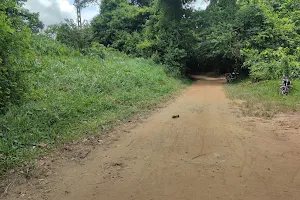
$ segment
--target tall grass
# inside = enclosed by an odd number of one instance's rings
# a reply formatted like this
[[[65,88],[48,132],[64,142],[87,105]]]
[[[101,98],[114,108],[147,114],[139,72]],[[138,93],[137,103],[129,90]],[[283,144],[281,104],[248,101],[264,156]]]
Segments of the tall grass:
[[[255,116],[272,117],[278,113],[295,112],[300,111],[300,81],[298,80],[292,81],[293,87],[290,94],[286,96],[281,95],[277,92],[282,81],[278,80],[262,81],[263,82],[253,83],[249,80],[245,80],[240,82],[231,84],[226,84],[225,88],[229,97],[233,99],[237,99],[246,100],[242,108],[244,114]]]
[[[171,94],[183,85],[181,81],[167,75],[163,66],[157,65],[152,61],[139,58],[132,59],[122,54],[110,51],[106,52],[105,59],[85,56],[72,52],[65,56],[65,52],[69,49],[59,49],[58,53],[42,55],[36,62],[32,72],[27,74],[28,86],[29,90],[26,96],[26,102],[18,106],[14,106],[4,115],[0,116],[0,161],[1,173],[36,158],[46,150],[67,141],[75,140],[84,135],[94,133],[101,134],[101,132],[138,112],[142,112],[151,109],[165,97]],[[47,148],[37,148],[38,144],[47,144]]]

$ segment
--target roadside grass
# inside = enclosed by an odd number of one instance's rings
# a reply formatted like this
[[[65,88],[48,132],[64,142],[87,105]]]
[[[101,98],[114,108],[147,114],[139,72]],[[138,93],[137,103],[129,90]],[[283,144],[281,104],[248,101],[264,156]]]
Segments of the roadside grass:
[[[106,59],[94,58],[80,55],[66,56],[42,56],[36,64],[34,72],[27,75],[29,90],[24,104],[17,106],[12,106],[8,112],[0,117],[0,175],[2,176],[11,169],[23,166],[36,160],[39,156],[65,142],[72,141],[89,134],[100,134],[118,124],[122,123],[135,114],[150,110],[163,99],[169,97],[188,83],[167,75],[163,66],[157,65],[152,61],[139,58],[130,58],[125,55],[114,52],[107,52]]]
[[[244,80],[239,82],[225,85],[226,92],[229,98],[234,99],[244,100],[242,107],[243,114],[250,116],[254,116],[265,117],[269,118],[279,113],[295,112],[300,111],[300,80],[292,81],[293,87],[290,94],[286,96],[281,95],[277,92],[280,85],[280,80],[275,80],[265,81],[254,83],[248,80]]]

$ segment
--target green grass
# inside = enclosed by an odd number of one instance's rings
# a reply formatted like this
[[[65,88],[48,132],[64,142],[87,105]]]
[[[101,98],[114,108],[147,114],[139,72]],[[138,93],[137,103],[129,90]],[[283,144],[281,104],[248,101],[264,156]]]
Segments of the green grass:
[[[43,56],[40,61],[35,67],[35,71],[27,76],[30,91],[26,96],[26,103],[18,106],[12,106],[8,112],[0,117],[0,174],[4,174],[8,170],[20,166],[26,162],[30,162],[62,143],[78,139],[88,134],[100,134],[104,131],[138,113],[150,110],[163,99],[169,96],[183,86],[183,82],[167,75],[163,66],[157,65],[152,61],[138,58],[132,59],[119,53],[109,52],[105,60],[81,56]],[[47,148],[40,148],[34,146],[43,143],[47,144]]]
[[[295,112],[300,111],[300,80],[292,81],[293,88],[288,96],[278,95],[278,89],[280,85],[281,81],[277,80],[266,81],[255,83],[251,83],[248,79],[240,82],[231,84],[226,84],[225,88],[229,97],[235,99],[246,100],[242,108],[243,113],[247,115],[253,116],[272,117],[278,113]]]

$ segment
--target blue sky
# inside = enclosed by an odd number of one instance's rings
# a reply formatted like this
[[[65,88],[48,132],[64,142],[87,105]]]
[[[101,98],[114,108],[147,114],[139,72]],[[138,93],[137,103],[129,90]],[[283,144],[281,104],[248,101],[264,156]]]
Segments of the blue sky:
[[[74,0],[27,0],[26,6],[30,11],[35,12],[39,12],[40,14],[40,18],[46,26],[64,21],[64,19],[76,19],[76,11],[74,6],[73,5]],[[97,15],[99,12],[98,6],[89,6],[91,7],[84,8],[82,11],[82,19],[90,21],[93,17]],[[208,4],[203,1],[205,0],[198,0],[194,3],[194,7],[198,9],[205,9],[207,5]]]

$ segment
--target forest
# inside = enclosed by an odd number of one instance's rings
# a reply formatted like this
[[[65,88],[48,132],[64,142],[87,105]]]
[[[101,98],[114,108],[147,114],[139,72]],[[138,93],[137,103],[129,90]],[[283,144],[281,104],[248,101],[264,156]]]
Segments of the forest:
[[[222,74],[236,70],[246,75],[253,83],[268,80],[279,80],[285,75],[295,80],[300,79],[300,2],[296,0],[210,0],[206,10],[195,10],[192,6],[193,0],[101,0],[99,14],[89,22],[84,22],[79,27],[75,19],[67,19],[61,23],[45,27],[39,18],[39,13],[32,13],[24,7],[26,0],[1,0],[0,7],[0,174],[14,167],[28,164],[44,152],[66,141],[72,140],[96,130],[106,130],[122,119],[126,120],[129,116],[153,106],[186,84],[185,75],[209,72]]]
[[[299,78],[299,18],[300,2],[293,0],[242,0],[238,1],[232,0],[212,0],[206,10],[195,10],[188,4],[193,1],[171,1],[163,0],[159,1],[145,0],[141,1],[111,0],[102,0],[100,8],[100,14],[92,20],[90,24],[86,24],[78,30],[75,21],[68,21],[48,28],[46,32],[57,34],[57,40],[74,48],[83,50],[93,42],[116,49],[129,55],[153,59],[155,62],[164,64],[172,72],[177,73],[214,71],[221,73],[232,71],[233,68],[244,69],[249,72],[250,77],[255,81],[279,78],[285,74],[293,78]]]

